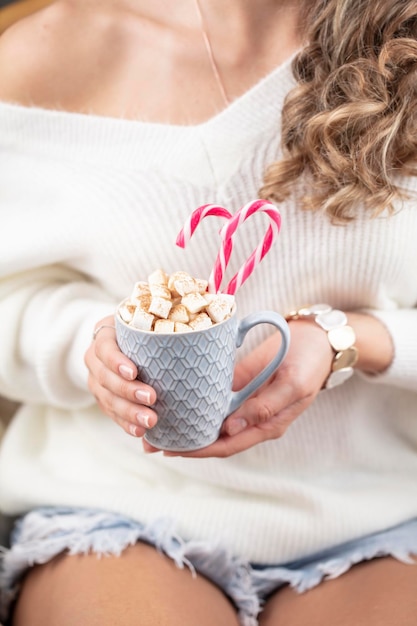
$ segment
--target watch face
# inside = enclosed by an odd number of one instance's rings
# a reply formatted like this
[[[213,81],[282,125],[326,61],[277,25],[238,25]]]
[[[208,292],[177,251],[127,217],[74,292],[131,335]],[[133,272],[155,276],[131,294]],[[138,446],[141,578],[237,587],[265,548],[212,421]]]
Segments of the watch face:
[[[331,373],[326,382],[325,387],[326,389],[330,389],[336,386],[341,384],[351,377],[353,373],[353,367],[346,367],[341,369],[340,369]]]

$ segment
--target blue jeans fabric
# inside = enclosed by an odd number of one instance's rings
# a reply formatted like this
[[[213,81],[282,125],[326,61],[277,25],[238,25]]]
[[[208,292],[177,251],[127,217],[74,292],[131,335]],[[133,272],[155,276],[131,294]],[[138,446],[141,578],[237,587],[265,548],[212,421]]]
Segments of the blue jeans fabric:
[[[225,549],[200,541],[184,541],[174,532],[172,520],[161,519],[147,525],[114,513],[95,510],[51,507],[33,510],[18,521],[12,534],[10,549],[4,549],[0,558],[0,618],[6,621],[12,604],[19,591],[19,581],[29,567],[49,561],[63,551],[73,554],[93,552],[102,555],[119,555],[127,547],[141,541],[151,544],[174,560],[179,568],[187,567],[195,574],[200,573],[220,587],[236,606],[241,626],[258,626],[257,617],[268,595],[287,584],[300,593],[317,585],[324,579],[334,578],[344,573],[353,565],[362,561],[388,555],[407,563],[414,563],[413,555],[417,555],[417,519],[413,519],[395,527],[347,542],[291,563],[264,566],[250,563],[229,554]]]

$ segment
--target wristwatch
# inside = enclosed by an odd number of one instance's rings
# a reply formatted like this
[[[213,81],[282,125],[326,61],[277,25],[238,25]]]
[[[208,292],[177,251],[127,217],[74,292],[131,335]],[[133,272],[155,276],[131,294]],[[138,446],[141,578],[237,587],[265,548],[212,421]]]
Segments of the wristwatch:
[[[346,314],[342,311],[337,309],[333,309],[330,305],[320,303],[315,305],[307,306],[301,308],[290,312],[285,318],[287,321],[301,319],[310,319],[316,323],[327,333],[327,337],[334,354],[330,373],[322,388],[329,389],[341,384],[350,378],[354,372],[353,367],[356,363],[358,359],[358,351],[355,345],[356,337],[353,329],[348,323]]]

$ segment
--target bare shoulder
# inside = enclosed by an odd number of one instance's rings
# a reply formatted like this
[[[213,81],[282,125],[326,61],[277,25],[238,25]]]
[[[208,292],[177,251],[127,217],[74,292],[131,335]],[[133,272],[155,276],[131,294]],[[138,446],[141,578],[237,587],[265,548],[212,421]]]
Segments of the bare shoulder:
[[[50,108],[72,108],[94,72],[100,55],[100,48],[106,48],[101,35],[106,22],[102,14],[94,12],[94,4],[86,0],[56,0],[51,5],[19,21],[7,29],[0,37],[0,100],[26,105],[40,106]]]

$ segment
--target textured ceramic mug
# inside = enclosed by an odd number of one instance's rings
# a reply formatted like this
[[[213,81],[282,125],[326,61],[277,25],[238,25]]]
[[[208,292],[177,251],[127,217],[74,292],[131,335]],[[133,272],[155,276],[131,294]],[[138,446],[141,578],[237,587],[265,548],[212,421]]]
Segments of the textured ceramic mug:
[[[250,315],[239,321],[235,313],[228,319],[205,330],[165,334],[139,330],[126,324],[116,312],[115,318],[117,340],[120,348],[138,367],[138,379],[152,386],[158,395],[154,408],[158,415],[158,423],[146,432],[145,439],[156,448],[174,451],[189,451],[205,447],[217,440],[224,419],[235,410],[270,377],[284,359],[289,345],[289,330],[285,319],[274,311],[261,311]],[[232,391],[233,376],[237,348],[241,346],[248,331],[255,326],[263,323],[272,324],[281,333],[282,341],[276,356],[252,381],[239,391]]]

